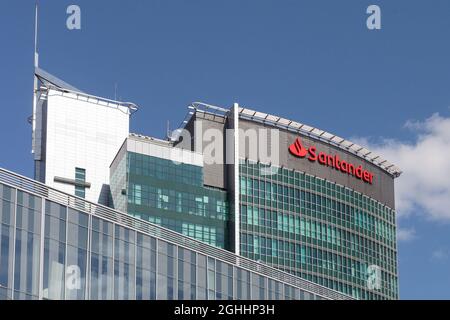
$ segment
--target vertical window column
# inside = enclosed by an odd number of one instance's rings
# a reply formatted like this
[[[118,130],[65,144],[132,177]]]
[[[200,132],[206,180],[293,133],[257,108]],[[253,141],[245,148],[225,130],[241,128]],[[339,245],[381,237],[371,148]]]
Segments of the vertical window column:
[[[75,168],[75,181],[85,183],[86,181],[86,170],[81,168]],[[76,184],[75,189],[75,195],[82,198],[85,198],[85,189],[87,189],[83,186],[77,186]]]

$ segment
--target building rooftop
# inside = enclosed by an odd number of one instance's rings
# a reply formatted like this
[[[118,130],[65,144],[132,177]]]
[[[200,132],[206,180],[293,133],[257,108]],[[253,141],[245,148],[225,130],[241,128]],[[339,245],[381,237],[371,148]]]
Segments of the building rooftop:
[[[355,155],[380,168],[395,178],[399,177],[402,172],[400,168],[364,147],[329,132],[302,123],[277,116],[257,111],[247,108],[239,107],[239,117],[243,119],[273,126],[282,129],[308,136],[312,138],[335,146],[345,151]],[[185,119],[182,124],[183,127],[189,120],[195,112],[200,112],[224,117],[228,116],[230,109],[227,109],[199,102],[195,102],[188,106],[189,111]]]
[[[42,91],[55,90],[61,94],[75,98],[80,99],[100,105],[111,107],[127,107],[131,115],[139,109],[138,105],[132,102],[127,102],[114,100],[97,96],[83,92],[53,75],[39,68],[35,68],[35,76],[38,78],[42,85],[40,89]]]
[[[153,137],[135,133],[131,133],[130,132],[129,137],[132,138],[139,140],[147,141],[158,144],[166,146],[173,146],[173,142],[169,140],[165,140]]]

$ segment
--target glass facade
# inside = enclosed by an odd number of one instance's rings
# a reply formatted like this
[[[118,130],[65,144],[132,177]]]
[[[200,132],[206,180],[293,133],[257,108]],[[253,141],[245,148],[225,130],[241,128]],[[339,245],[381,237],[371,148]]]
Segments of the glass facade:
[[[114,204],[114,208],[124,211],[134,216],[165,227],[209,244],[222,248],[229,248],[229,241],[227,231],[229,216],[227,193],[222,190],[203,186],[203,167],[182,163],[176,163],[170,160],[131,152],[123,153],[122,159],[118,160],[115,168],[111,173],[111,187]]]
[[[266,266],[257,265],[253,262],[212,246],[199,242],[157,226],[104,207],[84,201],[21,178],[17,185],[0,184],[0,299],[72,299],[76,300],[93,299],[294,299],[326,299],[332,297],[346,299],[343,295]],[[16,186],[27,186],[27,192],[18,190]],[[258,272],[253,271],[249,268],[265,269]],[[31,195],[30,189],[41,195]],[[137,228],[133,228],[118,222],[124,222]],[[203,250],[194,250],[194,246]]]
[[[75,181],[83,183],[86,182],[86,170],[81,168],[75,168]],[[75,186],[75,195],[80,197],[85,199],[86,191],[84,186]]]
[[[258,260],[295,275],[360,299],[398,299],[396,236],[395,211],[379,202],[345,187],[329,181],[303,173],[283,168],[275,169],[276,174],[267,175],[268,167],[263,165],[242,160],[240,166],[241,254],[254,260]]]

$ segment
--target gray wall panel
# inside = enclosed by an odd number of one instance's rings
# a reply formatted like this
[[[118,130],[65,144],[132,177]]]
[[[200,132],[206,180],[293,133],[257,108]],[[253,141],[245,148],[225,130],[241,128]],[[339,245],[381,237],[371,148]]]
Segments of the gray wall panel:
[[[333,146],[317,140],[285,130],[280,130],[279,135],[279,162],[281,166],[300,171],[322,178],[353,189],[385,204],[392,208],[395,208],[394,191],[394,178],[387,173],[376,166],[350,153]],[[306,158],[298,158],[290,154],[288,149],[298,136],[302,139],[303,145],[307,148],[312,145],[316,146],[317,152],[325,152],[332,155],[338,154],[341,159],[358,166],[362,165],[364,169],[368,170],[374,174],[374,180],[372,185],[365,182],[355,177],[339,171],[333,168],[322,165],[317,162],[312,162]],[[269,129],[273,127],[241,119],[240,122],[240,128],[244,130],[252,128],[264,128]],[[239,151],[241,156],[249,157],[248,146],[246,144],[246,150]],[[258,159],[250,159],[258,161]]]
[[[195,128],[194,121],[201,121],[202,125],[202,138],[204,132],[209,129],[217,129],[222,133],[225,138],[225,120],[223,117],[197,112],[190,120],[184,128],[189,131],[193,139],[190,142],[186,141],[182,141],[176,145],[176,147],[194,150],[195,145]],[[227,183],[226,170],[226,166],[222,165],[225,162],[226,152],[226,142],[224,137],[223,150],[223,158],[220,164],[204,164],[204,185],[225,189]],[[202,145],[202,150],[195,150],[195,151],[203,153],[206,147],[209,143],[204,141]]]

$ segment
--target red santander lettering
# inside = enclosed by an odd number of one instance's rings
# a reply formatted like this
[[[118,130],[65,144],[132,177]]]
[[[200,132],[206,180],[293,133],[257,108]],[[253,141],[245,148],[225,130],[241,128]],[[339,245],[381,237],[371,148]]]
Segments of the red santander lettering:
[[[337,170],[350,175],[367,183],[373,184],[374,177],[373,173],[363,168],[362,165],[356,166],[341,159],[340,159],[339,155],[330,155],[324,152],[317,153],[317,148],[314,146],[310,146],[309,148],[305,148],[301,142],[300,138],[296,138],[293,144],[290,145],[289,150],[292,155],[299,158],[303,158],[308,155],[307,159],[312,162],[316,162],[317,161],[322,165],[331,167]]]
[[[309,160],[313,162],[317,160],[316,149],[316,147],[310,147],[308,150],[309,155],[308,160]]]

